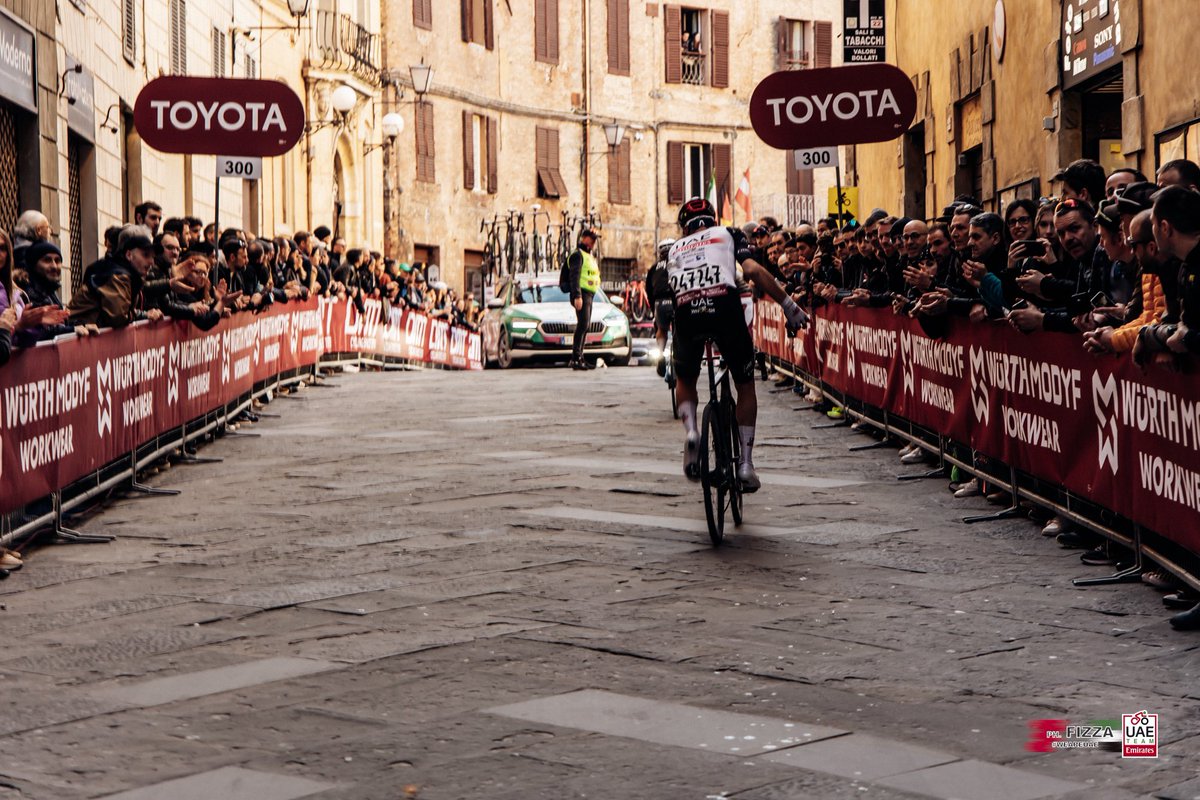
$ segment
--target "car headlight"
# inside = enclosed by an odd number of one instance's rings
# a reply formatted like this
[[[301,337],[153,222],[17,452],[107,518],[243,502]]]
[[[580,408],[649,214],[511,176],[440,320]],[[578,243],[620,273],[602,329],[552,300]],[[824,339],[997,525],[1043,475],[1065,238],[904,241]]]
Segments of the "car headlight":
[[[627,321],[623,314],[618,316],[612,316],[604,318],[604,322],[606,326],[613,327],[622,326],[620,325],[626,324]]]
[[[523,319],[513,319],[510,324],[514,330],[528,330],[535,329],[539,323],[535,320]]]
[[[647,353],[647,357],[652,361],[657,362],[663,357],[663,353],[656,347],[651,347]]]

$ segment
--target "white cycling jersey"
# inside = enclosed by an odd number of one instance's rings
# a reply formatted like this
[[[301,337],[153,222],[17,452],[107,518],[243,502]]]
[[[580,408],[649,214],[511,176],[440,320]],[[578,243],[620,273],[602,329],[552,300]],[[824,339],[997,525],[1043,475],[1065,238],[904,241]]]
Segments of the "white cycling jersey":
[[[701,298],[714,297],[736,291],[738,284],[738,264],[751,255],[743,233],[739,230],[722,227],[709,227],[678,240],[670,249],[667,261],[668,279],[679,305]]]

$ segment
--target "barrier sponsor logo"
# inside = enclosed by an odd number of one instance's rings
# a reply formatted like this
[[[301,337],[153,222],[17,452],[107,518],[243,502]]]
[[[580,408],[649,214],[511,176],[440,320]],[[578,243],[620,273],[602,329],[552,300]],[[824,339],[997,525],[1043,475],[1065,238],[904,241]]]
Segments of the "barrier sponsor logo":
[[[167,401],[169,405],[175,405],[179,397],[179,379],[180,343],[174,341],[169,344],[168,355],[168,372]]]
[[[1111,375],[1104,381],[1098,371],[1092,375],[1092,393],[1094,410],[1098,423],[1098,432],[1099,442],[1098,453],[1099,465],[1101,469],[1107,463],[1115,476],[1119,470],[1118,449],[1118,384],[1115,376]]]
[[[986,352],[971,345],[969,352],[971,396],[972,406],[976,421],[986,426],[990,419],[990,397],[985,364]]]
[[[1030,721],[1028,725],[1030,733],[1024,749],[1031,752],[1048,753],[1065,750],[1094,750],[1119,752],[1121,739],[1118,720],[1094,720],[1084,723],[1073,723],[1064,719],[1040,719]]]
[[[907,331],[900,332],[900,339],[902,358],[903,386],[904,392],[906,396],[911,397],[915,396],[915,386],[914,363],[912,355],[912,335]]]
[[[112,428],[112,407],[111,403],[112,395],[110,386],[111,380],[111,360],[105,359],[96,364],[97,388],[97,428],[99,437],[103,439]]]

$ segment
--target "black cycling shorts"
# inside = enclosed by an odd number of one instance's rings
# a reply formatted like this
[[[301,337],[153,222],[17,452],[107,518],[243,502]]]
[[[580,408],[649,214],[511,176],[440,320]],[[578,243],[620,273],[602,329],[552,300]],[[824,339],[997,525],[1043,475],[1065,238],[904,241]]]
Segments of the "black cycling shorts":
[[[669,331],[674,320],[675,314],[675,306],[673,300],[658,300],[655,305],[655,313],[654,318],[656,329],[665,332]]]
[[[706,340],[711,339],[715,342],[735,384],[742,384],[753,380],[755,361],[753,341],[746,323],[745,313],[738,294],[730,290],[726,295],[679,306],[676,310],[673,355],[675,375],[688,380],[699,379]]]

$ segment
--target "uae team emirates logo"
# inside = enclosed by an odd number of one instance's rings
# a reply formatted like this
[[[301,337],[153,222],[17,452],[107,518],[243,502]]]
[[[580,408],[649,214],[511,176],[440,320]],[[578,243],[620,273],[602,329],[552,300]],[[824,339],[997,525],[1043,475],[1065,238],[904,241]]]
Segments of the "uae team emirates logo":
[[[1118,471],[1118,441],[1117,437],[1118,397],[1118,386],[1115,376],[1109,375],[1107,380],[1103,380],[1098,372],[1094,372],[1092,378],[1092,394],[1095,414],[1098,422],[1098,452],[1099,466],[1103,467],[1107,463],[1114,476]]]
[[[972,406],[976,420],[985,426],[989,423],[990,415],[990,396],[986,373],[986,360],[984,351],[973,346],[969,350],[971,398]]]

